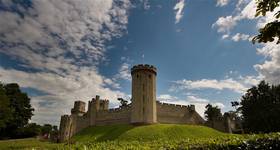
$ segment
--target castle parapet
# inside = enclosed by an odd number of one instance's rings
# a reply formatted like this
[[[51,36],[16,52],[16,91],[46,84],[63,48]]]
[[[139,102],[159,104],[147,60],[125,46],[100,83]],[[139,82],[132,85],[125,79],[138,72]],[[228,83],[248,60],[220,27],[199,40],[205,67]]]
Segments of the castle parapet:
[[[192,111],[195,111],[195,105],[190,104],[192,105],[188,105],[188,109]]]
[[[133,73],[140,71],[144,71],[142,70],[146,71],[153,72],[151,73],[157,74],[157,70],[156,67],[152,66],[154,65],[142,64],[138,64],[140,65],[136,65],[131,68],[131,74],[135,74]]]
[[[164,107],[167,107],[175,109],[187,109],[193,111],[195,111],[195,105],[182,105],[176,104],[166,103],[158,101],[157,100],[157,105]]]

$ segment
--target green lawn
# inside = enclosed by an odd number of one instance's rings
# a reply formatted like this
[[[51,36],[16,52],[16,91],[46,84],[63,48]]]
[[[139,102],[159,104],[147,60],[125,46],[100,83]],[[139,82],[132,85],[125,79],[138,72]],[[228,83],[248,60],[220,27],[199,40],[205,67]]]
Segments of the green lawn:
[[[154,125],[139,126],[127,125],[112,125],[104,126],[90,127],[83,130],[75,136],[73,138],[74,141],[105,141],[109,140],[128,141],[145,141],[160,140],[158,139],[164,140],[168,140],[172,139],[173,140],[191,138],[211,138],[225,136],[237,136],[223,133],[213,129],[204,126],[190,125],[186,125],[164,124],[156,124]]]
[[[66,150],[70,149],[81,150],[88,150],[92,149],[94,150],[133,149],[200,149],[245,149],[251,146],[254,148],[264,149],[272,147],[274,149],[280,149],[280,133],[276,133],[261,135],[244,135],[226,134],[204,126],[185,125],[165,124],[158,124],[154,125],[141,126],[123,125],[114,125],[91,127],[84,129],[72,138],[69,142],[57,144],[53,143],[40,141],[34,138],[14,140],[10,140],[0,141],[0,150],[21,149],[32,149],[36,150],[47,149],[61,149]],[[66,144],[71,143],[73,144]]]
[[[39,139],[33,138],[29,138],[25,139],[21,139],[11,140],[7,140],[1,141],[0,139],[0,150],[20,150],[24,149],[28,150],[33,148],[34,149],[38,150],[45,149],[58,149],[61,144],[52,143],[48,142],[44,142],[37,140]]]

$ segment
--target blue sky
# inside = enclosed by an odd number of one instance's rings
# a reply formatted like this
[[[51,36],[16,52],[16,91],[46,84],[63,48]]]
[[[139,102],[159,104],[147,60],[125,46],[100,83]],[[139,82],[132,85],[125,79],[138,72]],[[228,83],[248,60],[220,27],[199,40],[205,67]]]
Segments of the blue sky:
[[[158,69],[157,84],[157,94],[158,100],[171,103],[184,104],[195,104],[198,112],[202,114],[207,103],[219,106],[223,112],[231,110],[230,102],[238,99],[249,88],[264,79],[274,84],[279,83],[280,49],[275,43],[259,44],[253,45],[250,40],[265,23],[273,19],[273,15],[269,14],[265,17],[254,18],[255,8],[255,1],[247,0],[144,0],[135,1],[123,0],[119,1],[109,0],[102,1],[98,0],[38,1],[26,0],[14,2],[5,0],[0,0],[0,80],[6,83],[15,82],[19,83],[23,90],[30,95],[32,104],[36,111],[32,121],[39,123],[51,123],[58,124],[60,115],[69,113],[74,101],[79,100],[87,101],[96,94],[111,101],[110,107],[117,107],[117,97],[129,98],[131,90],[130,68],[134,65],[142,63],[155,65]]]

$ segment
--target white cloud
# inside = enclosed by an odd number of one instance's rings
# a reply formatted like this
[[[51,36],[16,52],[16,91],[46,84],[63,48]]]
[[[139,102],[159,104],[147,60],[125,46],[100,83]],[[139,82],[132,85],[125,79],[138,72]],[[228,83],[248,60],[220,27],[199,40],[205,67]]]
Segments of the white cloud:
[[[115,81],[100,75],[97,65],[105,59],[106,43],[112,39],[123,35],[128,21],[128,11],[131,3],[127,0],[118,1],[108,0],[104,1],[96,0],[69,0],[65,1],[49,0],[42,0],[38,1],[32,1],[32,7],[26,8],[16,5],[24,17],[12,11],[0,11],[0,35],[0,43],[1,47],[0,51],[21,62],[19,65],[26,69],[18,70],[0,67],[0,80],[7,83],[12,82],[16,82],[22,87],[34,88],[47,94],[40,96],[32,97],[31,103],[35,108],[35,115],[31,120],[40,123],[58,123],[60,116],[65,113],[69,113],[74,101],[79,100],[87,101],[96,95],[113,100],[113,105],[117,104],[116,97],[123,97],[126,95],[118,90],[114,90],[109,87],[117,89],[120,85]],[[3,7],[10,9],[12,4],[10,1],[3,1]]]
[[[236,42],[240,41],[240,40],[244,41],[252,39],[250,37],[250,35],[240,33],[236,33],[233,37],[232,35],[232,40]]]
[[[266,43],[262,48],[257,49],[257,50],[260,55],[264,55],[267,59],[264,63],[260,64],[257,64],[254,66],[259,73],[263,76],[264,76],[265,80],[266,80],[272,84],[280,84],[280,44],[277,44],[274,42],[270,43]]]
[[[229,37],[224,35],[228,35],[231,31],[241,20],[246,20],[244,19],[250,20],[255,19],[257,23],[255,27],[258,29],[264,27],[264,25],[275,20],[276,19],[274,15],[276,12],[280,11],[280,7],[278,7],[272,12],[267,12],[266,16],[262,17],[255,17],[256,8],[256,4],[255,0],[239,0],[236,5],[236,9],[234,10],[232,15],[224,17],[220,17],[213,25],[213,27],[216,27],[218,32],[227,33],[223,35],[222,39],[225,39]],[[280,58],[280,49],[279,45],[274,42],[268,42],[270,43],[265,43],[261,44],[261,48],[258,48],[257,51],[258,54],[265,56],[266,60],[262,63],[261,63],[254,65],[254,67],[259,74],[256,78],[262,77],[262,79],[266,80],[271,83],[274,84],[279,84],[280,82],[280,77],[279,79],[280,73],[280,62],[279,64]],[[235,35],[231,37],[232,40],[238,42],[236,41],[245,40],[251,40],[252,37],[246,34],[242,33],[236,33]]]
[[[231,77],[227,75],[225,79],[218,80],[214,79],[210,79],[192,80],[187,80],[185,79],[174,81],[169,90],[171,92],[181,92],[179,91],[187,92],[190,90],[203,90],[212,89],[220,91],[225,90],[229,90],[234,91],[234,92],[243,94],[247,89],[254,85],[256,85],[265,77],[261,75],[257,76],[245,76]]]
[[[244,92],[246,89],[246,87],[242,84],[237,81],[232,79],[233,78],[230,78],[222,80],[210,79],[203,79],[194,81],[190,80],[186,80],[186,79],[175,81],[173,85],[170,89],[171,91],[175,91],[187,89],[211,89],[222,90],[226,89],[234,91],[240,93]]]
[[[256,7],[256,2],[255,0],[251,0],[242,10],[236,17],[240,18],[239,19],[239,20],[244,19],[256,19],[255,15],[256,9],[257,5]]]
[[[278,7],[272,12],[267,12],[265,17],[261,17],[258,19],[256,27],[259,28],[261,28],[265,26],[265,24],[266,24],[275,20],[275,13],[279,11],[280,11],[280,7]],[[280,19],[277,20],[280,21]]]
[[[236,18],[232,16],[225,16],[227,17],[222,17],[218,18],[218,19],[212,26],[213,28],[217,28],[217,31],[221,33],[225,33],[230,32],[231,29],[236,26],[237,22],[237,18]]]
[[[217,2],[216,6],[220,6],[221,7],[226,5],[231,1],[229,0],[217,0]]]
[[[208,103],[209,101],[209,100],[201,98],[195,96],[189,95],[188,97],[187,95],[187,100],[191,103]]]
[[[178,99],[178,98],[174,96],[172,96],[168,94],[162,94],[163,95],[159,95],[157,98],[157,100],[162,101],[171,100],[169,101],[176,100]]]
[[[21,51],[21,49],[26,49],[47,56],[53,57],[57,57],[65,55],[70,55],[74,57],[76,61],[81,61],[78,63],[91,63],[95,60],[101,60],[104,56],[104,43],[114,37],[122,35],[122,31],[126,28],[127,20],[127,10],[130,4],[129,1],[124,0],[123,3],[116,3],[111,0],[104,1],[94,0],[70,0],[66,1],[48,0],[42,0],[33,2],[32,8],[27,9],[21,8],[24,18],[15,12],[5,11],[0,12],[0,16],[2,19],[0,21],[1,27],[0,32],[3,36],[0,37],[1,42],[6,43],[1,47],[1,52],[14,56],[15,51]],[[13,48],[12,52],[9,51]]]
[[[238,21],[246,19],[253,20],[251,19],[255,19],[257,20],[256,27],[257,29],[262,27],[266,24],[275,20],[275,16],[274,15],[276,12],[280,11],[280,7],[277,7],[273,12],[269,12],[263,17],[255,17],[256,9],[256,2],[253,0],[239,0],[236,6],[236,11],[235,9],[236,14],[232,16],[222,17],[217,20],[213,25],[213,26],[217,27],[217,31],[220,32],[224,32],[228,33],[237,25]],[[271,43],[267,43],[261,44],[261,48],[258,48],[257,51],[258,54],[265,56],[266,60],[262,63],[254,65],[255,69],[259,73],[258,77],[254,77],[256,78],[261,77],[269,82],[273,84],[279,84],[280,82],[280,62],[279,64],[280,58],[280,49],[279,45],[274,42],[269,42]],[[242,33],[236,33],[231,39],[236,42],[242,40],[251,40],[252,37],[246,34]],[[253,82],[255,81],[250,81]]]
[[[254,0],[253,0],[248,3],[247,1],[247,6],[246,4],[242,10],[240,7],[240,5],[244,3],[243,1],[238,3],[235,11],[237,11],[238,12],[234,15],[232,15],[220,17],[218,19],[212,26],[213,27],[218,29],[216,30],[220,33],[230,33],[231,30],[237,25],[240,20],[247,19],[255,19],[255,13],[251,13],[256,11],[256,5]]]
[[[121,65],[119,69],[117,74],[113,77],[113,81],[114,79],[115,81],[120,79],[128,81],[132,81],[131,80],[130,68],[132,67],[131,65],[133,62],[134,61],[127,57],[122,56],[124,57],[121,57],[122,64]]]
[[[218,102],[214,103],[212,103],[212,105],[216,106],[221,109],[222,109],[226,106],[222,103]]]
[[[177,2],[175,6],[174,7],[175,12],[176,10],[175,21],[176,24],[180,22],[180,21],[183,16],[183,11],[185,3],[185,1],[183,0],[179,0],[178,4]]]
[[[114,77],[117,79],[122,79],[126,80],[131,81],[130,66],[131,68],[130,64],[129,64],[125,62],[121,65],[121,66],[119,70],[119,73]]]
[[[32,120],[40,123],[44,123],[43,120],[49,120],[45,118],[54,118],[50,122],[58,123],[60,117],[59,116],[65,113],[70,113],[70,110],[73,106],[74,100],[82,100],[86,102],[96,95],[100,95],[102,99],[103,98],[107,98],[111,100],[114,104],[117,104],[117,97],[125,97],[125,94],[117,90],[112,90],[106,87],[106,84],[116,84],[114,83],[108,83],[108,79],[102,76],[93,68],[81,68],[79,72],[73,72],[66,76],[57,75],[52,73],[30,73],[16,70],[12,69],[5,69],[0,67],[0,80],[8,83],[13,82],[18,83],[22,87],[27,87],[36,89],[47,93],[47,95],[34,97],[31,97],[31,102],[35,109],[35,115]],[[50,103],[53,105],[43,105],[43,103]],[[48,112],[57,112],[54,114],[52,113],[48,114]]]
[[[227,39],[229,36],[229,34],[224,34],[222,37],[222,39]]]

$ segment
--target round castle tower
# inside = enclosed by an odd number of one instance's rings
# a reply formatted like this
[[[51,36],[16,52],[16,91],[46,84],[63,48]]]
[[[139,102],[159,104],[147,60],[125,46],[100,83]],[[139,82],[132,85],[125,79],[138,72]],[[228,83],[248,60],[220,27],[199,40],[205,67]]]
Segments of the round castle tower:
[[[155,123],[157,122],[156,101],[156,79],[157,71],[155,67],[151,65],[146,65],[148,64],[142,64],[134,66],[131,70],[132,80],[132,102],[131,119],[131,123],[139,123],[150,124]]]

